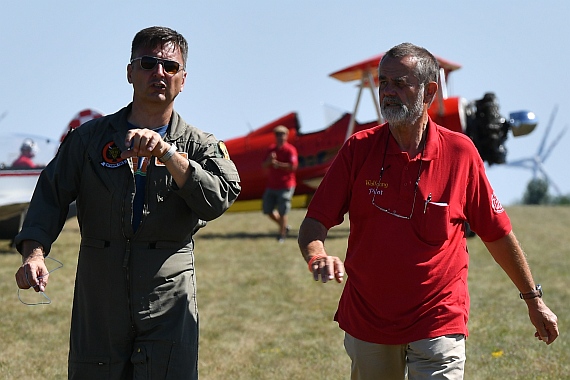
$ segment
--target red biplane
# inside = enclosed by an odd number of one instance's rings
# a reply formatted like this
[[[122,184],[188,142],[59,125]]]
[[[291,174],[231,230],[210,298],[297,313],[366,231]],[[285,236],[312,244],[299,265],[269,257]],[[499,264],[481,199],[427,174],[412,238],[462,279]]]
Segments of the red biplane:
[[[330,76],[343,82],[358,81],[358,92],[353,113],[345,113],[324,130],[305,134],[301,132],[297,114],[292,112],[243,136],[225,141],[231,157],[238,169],[242,182],[242,191],[236,203],[231,207],[230,211],[261,210],[261,198],[265,189],[266,179],[261,168],[268,146],[275,141],[273,131],[276,126],[283,125],[289,129],[289,142],[297,148],[299,157],[299,166],[297,172],[297,185],[292,207],[306,207],[312,195],[318,186],[339,149],[350,135],[358,131],[378,125],[382,120],[377,96],[378,74],[377,69],[383,53],[330,74]],[[440,67],[440,74],[438,96],[429,109],[429,114],[435,122],[452,130],[466,134],[473,140],[482,158],[490,165],[505,163],[506,155],[505,143],[509,129],[515,137],[533,132],[537,123],[533,112],[523,111],[511,113],[507,120],[501,116],[496,98],[493,93],[486,93],[482,99],[471,102],[457,96],[451,97],[447,95],[447,80],[450,73],[459,69],[460,65],[444,59],[437,57]],[[367,123],[358,123],[356,116],[364,90],[370,90],[378,118]]]

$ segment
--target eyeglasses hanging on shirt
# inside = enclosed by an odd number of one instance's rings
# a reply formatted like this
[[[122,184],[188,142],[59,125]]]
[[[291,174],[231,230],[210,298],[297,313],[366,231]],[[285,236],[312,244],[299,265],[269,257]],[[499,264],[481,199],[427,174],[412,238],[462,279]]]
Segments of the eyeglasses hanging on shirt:
[[[421,176],[421,172],[423,160],[424,152],[427,141],[427,133],[426,136],[421,153],[419,167],[417,177],[415,184],[412,206],[409,216],[405,216],[386,208],[384,208],[376,204],[375,199],[376,194],[379,192],[378,189],[381,183],[385,169],[384,165],[387,152],[388,144],[390,136],[389,134],[387,139],[383,157],[382,162],[379,179],[377,183],[376,190],[373,192],[372,203],[376,208],[386,213],[399,218],[409,220],[412,218],[414,212],[416,200],[417,193]],[[428,200],[425,205],[427,207]],[[424,208],[424,214],[425,212],[425,207]]]

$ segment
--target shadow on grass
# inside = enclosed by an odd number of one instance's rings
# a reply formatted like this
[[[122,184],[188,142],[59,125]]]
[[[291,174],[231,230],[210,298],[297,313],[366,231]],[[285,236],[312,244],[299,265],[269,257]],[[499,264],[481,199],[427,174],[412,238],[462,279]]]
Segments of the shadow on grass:
[[[252,239],[262,239],[269,238],[274,240],[277,236],[275,232],[249,232],[245,231],[221,233],[217,232],[199,231],[195,236],[199,239],[205,240],[210,239],[225,239],[229,240]],[[327,236],[327,240],[336,239],[347,239],[350,228],[336,227],[330,230]],[[290,232],[288,235],[288,239],[297,239],[299,235],[295,232]]]
[[[253,233],[244,232],[220,233],[198,232],[195,236],[199,239],[203,240],[204,239],[229,239],[227,240],[236,239],[250,239],[271,238],[275,238],[276,234],[272,233],[252,232]],[[289,237],[294,237],[290,233]]]

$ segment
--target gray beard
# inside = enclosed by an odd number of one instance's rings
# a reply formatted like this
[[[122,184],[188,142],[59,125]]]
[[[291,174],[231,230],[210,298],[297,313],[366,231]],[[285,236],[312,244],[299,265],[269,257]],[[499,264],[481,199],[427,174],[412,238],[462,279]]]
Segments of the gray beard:
[[[388,100],[392,102],[397,101],[397,99],[386,97],[383,100],[381,107],[381,113],[385,120],[392,126],[411,125],[418,121],[422,115],[423,107],[423,87],[415,101],[411,106],[411,108],[404,104],[400,104],[399,108],[390,107],[386,108],[385,104]]]

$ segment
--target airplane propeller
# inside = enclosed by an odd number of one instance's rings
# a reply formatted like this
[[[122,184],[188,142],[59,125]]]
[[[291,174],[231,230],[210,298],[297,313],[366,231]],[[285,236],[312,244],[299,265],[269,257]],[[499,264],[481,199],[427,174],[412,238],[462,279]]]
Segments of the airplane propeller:
[[[554,124],[554,120],[558,110],[558,106],[556,105],[551,114],[542,139],[537,151],[533,156],[520,159],[505,163],[509,166],[522,168],[531,170],[533,174],[533,179],[538,179],[540,178],[546,181],[555,191],[558,195],[562,195],[559,188],[547,173],[544,164],[547,158],[549,157],[553,150],[558,144],[568,129],[568,125],[565,126],[551,143],[547,145],[547,140]]]

